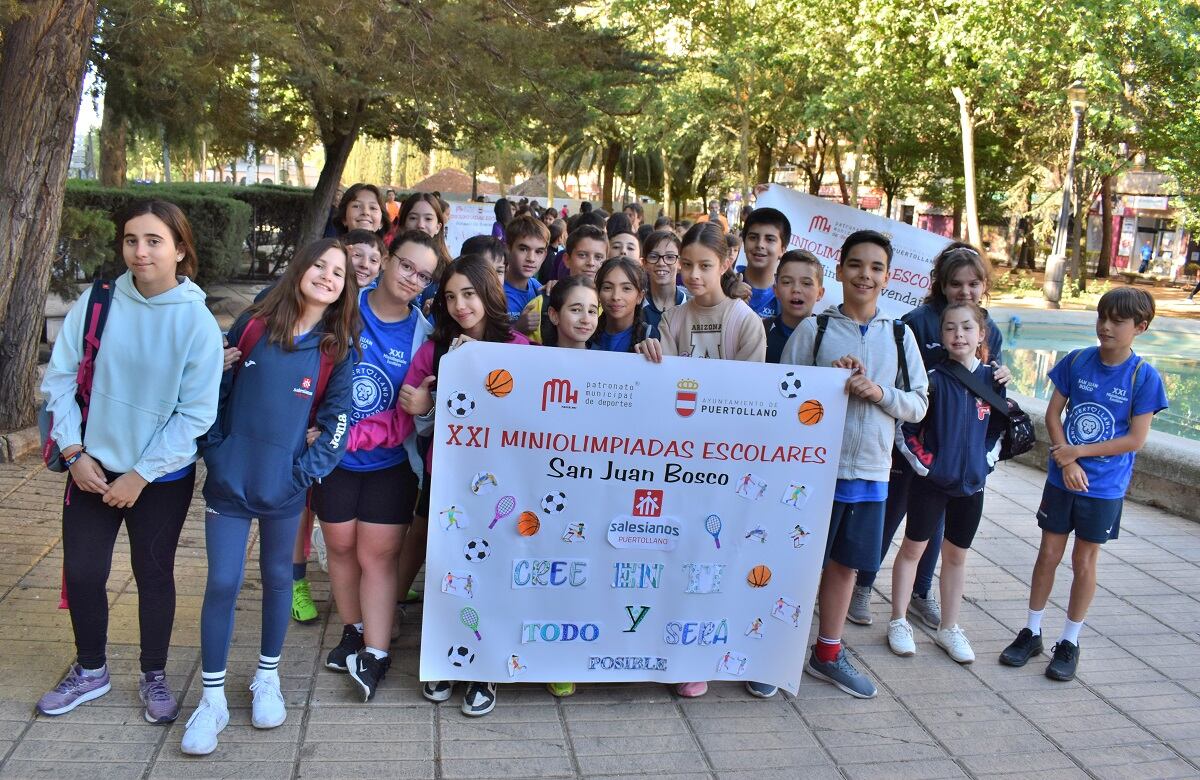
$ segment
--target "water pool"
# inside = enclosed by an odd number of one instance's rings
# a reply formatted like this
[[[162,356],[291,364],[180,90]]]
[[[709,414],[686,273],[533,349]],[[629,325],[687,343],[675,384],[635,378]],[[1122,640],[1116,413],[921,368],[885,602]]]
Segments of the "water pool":
[[[1004,361],[1013,373],[1013,387],[1018,393],[1049,400],[1053,388],[1047,376],[1051,368],[1074,348],[1096,345],[1093,314],[1089,321],[1075,316],[1064,322],[1030,321],[1034,316],[1045,317],[1045,312],[1034,314],[1011,310],[992,312],[993,318],[1004,334]],[[1163,321],[1159,318],[1155,320],[1148,332],[1138,337],[1134,344],[1135,351],[1154,365],[1162,377],[1171,407],[1155,416],[1152,426],[1154,430],[1200,441],[1200,333],[1156,327]],[[1014,335],[1008,319],[1014,314],[1023,320],[1019,329]]]

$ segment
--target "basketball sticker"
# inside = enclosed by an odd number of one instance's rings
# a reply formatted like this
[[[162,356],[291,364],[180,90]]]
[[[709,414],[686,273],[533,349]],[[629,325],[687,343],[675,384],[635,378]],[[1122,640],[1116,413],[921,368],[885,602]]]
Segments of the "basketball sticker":
[[[797,415],[799,422],[805,425],[815,425],[819,423],[823,417],[824,411],[822,404],[818,401],[814,399],[810,399],[801,404],[798,410]]]
[[[748,584],[754,588],[760,588],[765,586],[770,582],[772,574],[771,569],[762,563],[753,567],[748,574],[746,579]]]
[[[510,372],[504,369],[496,369],[488,373],[485,385],[486,391],[493,396],[499,398],[504,398],[512,392],[514,385],[513,377]]]
[[[521,513],[517,524],[517,529],[519,534],[527,537],[532,536],[538,533],[540,529],[540,519],[536,513],[528,510]]]

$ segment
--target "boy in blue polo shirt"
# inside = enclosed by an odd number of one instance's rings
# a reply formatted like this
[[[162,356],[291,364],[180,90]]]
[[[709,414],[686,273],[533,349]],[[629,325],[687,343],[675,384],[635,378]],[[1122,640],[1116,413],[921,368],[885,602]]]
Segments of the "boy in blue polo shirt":
[[[1076,533],[1072,557],[1073,577],[1066,622],[1044,675],[1053,680],[1070,681],[1075,675],[1080,655],[1079,634],[1096,589],[1096,565],[1101,544],[1118,536],[1123,500],[1131,478],[1136,452],[1144,445],[1154,414],[1168,407],[1168,399],[1157,371],[1132,351],[1132,341],[1146,331],[1155,314],[1154,300],[1147,292],[1127,286],[1109,291],[1099,300],[1096,331],[1100,345],[1070,352],[1048,374],[1056,389],[1045,413],[1051,451],[1046,484],[1037,516],[1042,538],[1033,573],[1027,624],[999,657],[1002,664],[1019,667],[1043,651],[1041,621],[1070,532]]]

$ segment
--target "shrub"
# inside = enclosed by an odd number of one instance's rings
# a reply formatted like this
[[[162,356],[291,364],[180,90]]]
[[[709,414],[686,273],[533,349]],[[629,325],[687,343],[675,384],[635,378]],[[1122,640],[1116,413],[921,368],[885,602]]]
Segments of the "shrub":
[[[65,300],[74,300],[79,294],[79,282],[94,277],[107,261],[114,261],[112,249],[115,236],[115,227],[108,213],[95,209],[82,209],[64,205],[61,217],[60,229],[54,264],[51,268],[49,291],[59,295]],[[103,271],[100,276],[112,276]]]
[[[133,186],[123,189],[110,188],[70,181],[65,192],[65,208],[98,211],[112,215],[136,201],[153,198],[169,201],[180,207],[188,218],[194,233],[199,261],[197,281],[202,285],[229,279],[237,273],[244,259],[253,210],[248,204],[228,196],[228,188],[219,188],[215,185],[173,185]],[[108,257],[113,257],[113,236],[103,248]]]

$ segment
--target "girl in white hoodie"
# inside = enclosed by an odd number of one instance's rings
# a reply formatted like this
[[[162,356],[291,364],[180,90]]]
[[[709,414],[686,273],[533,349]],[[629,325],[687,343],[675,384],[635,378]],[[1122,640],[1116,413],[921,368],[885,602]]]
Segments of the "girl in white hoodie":
[[[77,376],[91,314],[88,295],[81,296],[65,319],[41,387],[53,418],[51,433],[69,470],[63,506],[63,536],[65,582],[78,656],[62,681],[37,703],[42,714],[60,715],[111,690],[105,656],[108,622],[107,582],[116,538],[123,522],[128,532],[133,572],[138,585],[141,644],[139,691],[149,723],[169,723],[178,716],[179,706],[166,681],[165,667],[175,611],[174,555],[193,492],[198,439],[215,421],[222,364],[222,341],[219,327],[205,305],[205,293],[187,278],[195,273],[196,257],[190,224],[177,206],[161,201],[143,201],[118,216],[119,246],[128,270],[111,284],[111,302],[95,361],[86,419],[77,397]]]

